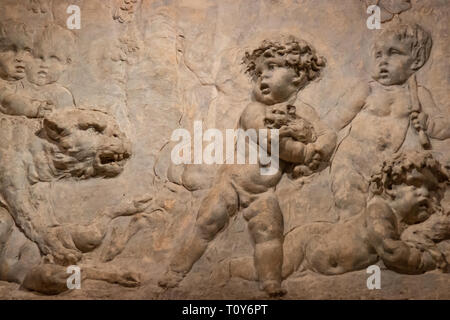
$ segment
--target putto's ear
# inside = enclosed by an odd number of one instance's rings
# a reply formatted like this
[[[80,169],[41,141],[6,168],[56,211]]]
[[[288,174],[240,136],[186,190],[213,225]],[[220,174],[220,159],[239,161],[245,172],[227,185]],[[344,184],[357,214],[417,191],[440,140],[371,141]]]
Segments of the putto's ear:
[[[71,64],[72,63],[72,59],[71,58],[67,58],[66,62],[67,60],[67,64]]]
[[[287,105],[287,113],[291,115],[295,115],[296,111],[296,107],[293,105]]]
[[[422,67],[425,63],[426,61],[425,57],[424,50],[423,48],[420,48],[417,53],[417,55],[415,61],[412,63],[411,68],[412,70],[416,71]]]
[[[297,87],[302,87],[307,82],[307,78],[306,74],[302,72],[299,76],[294,78],[293,80],[293,84]]]

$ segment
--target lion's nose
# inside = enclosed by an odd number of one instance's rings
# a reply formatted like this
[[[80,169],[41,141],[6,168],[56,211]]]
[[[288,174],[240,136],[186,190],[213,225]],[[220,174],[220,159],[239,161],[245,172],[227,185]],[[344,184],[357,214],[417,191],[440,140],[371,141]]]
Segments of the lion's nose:
[[[274,123],[274,119],[266,117],[265,119],[264,117],[264,124],[266,125],[270,125]]]

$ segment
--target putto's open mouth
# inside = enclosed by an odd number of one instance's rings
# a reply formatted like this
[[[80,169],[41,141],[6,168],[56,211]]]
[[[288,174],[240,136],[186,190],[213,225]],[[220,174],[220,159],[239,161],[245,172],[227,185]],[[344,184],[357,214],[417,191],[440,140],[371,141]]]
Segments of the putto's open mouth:
[[[21,65],[17,65],[16,68],[16,72],[21,73],[23,73],[25,70],[25,66]]]
[[[46,77],[48,73],[49,72],[45,71],[42,70],[37,73],[40,77]]]
[[[388,76],[389,72],[387,69],[383,68],[381,68],[379,72],[380,76],[384,77]]]
[[[430,204],[429,200],[428,199],[424,199],[420,201],[417,205],[418,210],[421,211],[429,211],[431,207]]]
[[[260,85],[260,89],[263,94],[269,94],[270,92],[270,88],[268,84],[264,83],[263,83]]]

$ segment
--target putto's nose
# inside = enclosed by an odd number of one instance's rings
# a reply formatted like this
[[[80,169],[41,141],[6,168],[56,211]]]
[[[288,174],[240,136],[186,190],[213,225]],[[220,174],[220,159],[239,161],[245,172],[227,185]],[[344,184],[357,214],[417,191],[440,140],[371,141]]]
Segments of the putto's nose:
[[[264,70],[261,74],[261,78],[265,79],[270,77],[270,72],[271,74],[270,70]]]
[[[418,188],[416,192],[417,192],[417,196],[421,197],[425,197],[425,198],[429,196],[429,192],[427,188],[423,186],[424,187]]]

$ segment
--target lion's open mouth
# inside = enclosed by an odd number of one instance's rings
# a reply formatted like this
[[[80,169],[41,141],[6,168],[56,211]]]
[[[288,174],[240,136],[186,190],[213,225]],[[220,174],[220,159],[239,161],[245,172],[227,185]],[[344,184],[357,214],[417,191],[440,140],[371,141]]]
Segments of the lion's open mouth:
[[[101,165],[113,164],[114,163],[119,163],[123,161],[128,159],[130,157],[129,153],[125,152],[126,153],[104,153],[99,155],[99,161]]]

